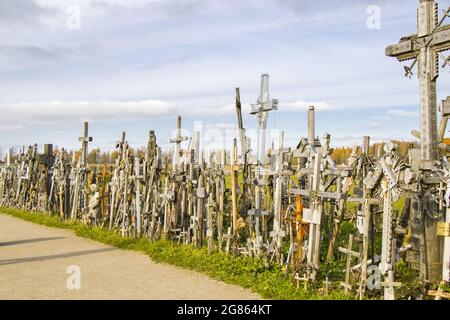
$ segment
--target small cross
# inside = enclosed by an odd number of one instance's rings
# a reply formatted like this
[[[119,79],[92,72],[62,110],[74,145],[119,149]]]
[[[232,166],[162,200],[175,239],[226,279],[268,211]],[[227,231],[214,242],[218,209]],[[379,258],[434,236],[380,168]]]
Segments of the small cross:
[[[304,285],[304,291],[307,291],[307,284],[308,286],[309,279],[305,273],[302,278],[300,278],[297,272],[294,278],[295,279],[297,284],[297,288],[299,288],[300,284],[300,281],[303,281]]]
[[[435,300],[450,299],[450,293],[443,292],[442,285],[446,285],[445,284],[444,280],[440,285],[437,291],[429,290],[427,293],[427,295],[436,297],[435,298]]]
[[[327,275],[325,281],[321,282],[325,285],[325,294],[328,295],[329,293],[329,288],[331,287],[332,283],[333,282],[330,282],[328,277]]]

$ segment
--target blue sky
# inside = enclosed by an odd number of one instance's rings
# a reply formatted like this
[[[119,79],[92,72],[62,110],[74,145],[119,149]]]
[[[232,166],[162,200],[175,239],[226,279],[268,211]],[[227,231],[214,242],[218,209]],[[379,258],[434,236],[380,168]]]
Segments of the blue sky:
[[[317,107],[317,135],[330,132],[333,146],[360,144],[364,135],[370,135],[376,141],[394,139],[412,139],[410,131],[419,127],[418,108],[418,80],[404,78],[402,64],[385,56],[385,46],[398,42],[401,36],[414,33],[416,29],[416,8],[419,1],[407,0],[343,0],[339,1],[323,0],[163,0],[1,0],[0,8],[0,145],[3,150],[9,146],[50,143],[69,148],[77,148],[83,120],[91,122],[90,132],[94,139],[93,146],[111,150],[123,129],[131,146],[145,145],[149,128],[156,131],[159,144],[166,148],[178,113],[183,115],[183,126],[191,132],[195,122],[202,121],[206,139],[215,138],[235,128],[234,87],[240,87],[245,114],[244,123],[250,132],[255,129],[256,119],[248,114],[249,104],[255,101],[259,94],[260,74],[268,72],[271,77],[271,96],[280,100],[279,110],[269,116],[269,129],[286,130],[287,145],[293,146],[306,132],[306,111],[309,104]],[[449,68],[441,70],[438,87],[438,97],[441,101],[450,93]],[[381,9],[381,29],[367,28],[368,7],[374,5]],[[67,28],[71,21],[77,9],[80,13],[80,29]],[[450,1],[439,0],[440,8],[449,7]]]

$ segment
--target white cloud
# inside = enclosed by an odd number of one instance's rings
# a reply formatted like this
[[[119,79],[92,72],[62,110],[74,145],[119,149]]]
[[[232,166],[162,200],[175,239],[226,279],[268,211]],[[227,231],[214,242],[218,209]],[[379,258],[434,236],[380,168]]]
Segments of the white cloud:
[[[156,117],[170,114],[175,110],[174,106],[170,103],[164,101],[154,100],[144,100],[142,101],[127,101],[123,102],[117,101],[73,101],[69,102],[59,101],[44,102],[24,103],[13,104],[2,108],[2,118],[6,121],[13,119],[17,122],[40,122],[49,123],[58,121],[91,120],[134,117]]]
[[[419,114],[415,111],[412,111],[400,109],[392,109],[387,111],[387,114],[391,116],[400,117],[417,117],[418,115]]]
[[[332,110],[332,107],[326,102],[309,102],[301,100],[299,100],[295,102],[287,102],[285,103],[281,102],[279,108],[280,112],[299,112],[308,111],[308,110],[310,106],[314,106],[315,107],[317,111],[327,111]]]

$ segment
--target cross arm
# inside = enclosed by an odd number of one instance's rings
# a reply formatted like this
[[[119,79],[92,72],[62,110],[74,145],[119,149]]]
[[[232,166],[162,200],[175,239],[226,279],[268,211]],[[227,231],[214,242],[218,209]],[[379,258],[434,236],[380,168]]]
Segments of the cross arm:
[[[426,37],[420,38],[416,35],[412,35],[404,38],[397,44],[391,45],[386,48],[386,55],[390,57],[394,57],[401,61],[413,59],[418,55],[419,51],[422,46],[427,45],[431,46],[434,50],[438,52],[444,51],[450,49],[450,25],[446,25],[437,28],[432,35]]]

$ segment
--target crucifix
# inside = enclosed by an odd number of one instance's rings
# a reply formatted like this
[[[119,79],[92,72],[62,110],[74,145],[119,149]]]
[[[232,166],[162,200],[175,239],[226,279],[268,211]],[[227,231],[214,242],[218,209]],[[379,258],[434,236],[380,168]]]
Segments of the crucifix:
[[[279,138],[279,150],[275,153],[276,157],[275,169],[272,173],[276,178],[275,182],[274,197],[274,213],[273,228],[269,235],[275,240],[275,253],[279,260],[281,265],[283,262],[283,257],[281,248],[282,244],[282,239],[286,236],[286,232],[282,227],[283,222],[282,219],[282,209],[283,192],[286,188],[286,178],[289,178],[292,174],[291,170],[286,170],[284,161],[285,155],[290,153],[291,149],[289,148],[284,148],[284,131],[281,131]]]
[[[384,145],[385,154],[379,160],[374,170],[368,174],[364,181],[365,186],[369,193],[376,188],[381,189],[381,197],[383,202],[382,223],[382,247],[381,260],[379,267],[381,273],[387,280],[384,290],[384,294],[385,300],[395,300],[394,289],[395,285],[394,280],[395,269],[397,252],[396,247],[396,236],[394,231],[396,223],[395,215],[393,209],[393,203],[399,199],[401,195],[400,182],[400,175],[405,169],[405,165],[403,161],[399,156],[395,154],[396,146],[393,142],[389,142]]]
[[[327,254],[327,261],[333,260],[334,254],[334,250],[337,237],[339,233],[341,224],[344,219],[345,214],[346,210],[346,199],[343,198],[338,201],[338,211],[336,215],[335,220],[333,227],[333,232],[329,244]],[[349,173],[344,179],[342,183],[342,193],[348,193],[353,183],[353,176]],[[357,160],[358,147],[356,145],[352,150],[351,156],[347,161],[347,165],[351,172]]]
[[[320,262],[321,228],[321,223],[325,200],[331,200],[336,201],[343,198],[340,180],[341,173],[336,169],[333,161],[329,156],[331,149],[329,148],[330,142],[330,134],[324,133],[324,143],[323,147],[315,137],[315,108],[311,106],[308,112],[308,139],[302,139],[297,148],[292,155],[298,159],[298,171],[299,188],[288,190],[288,193],[309,198],[309,208],[303,208],[301,220],[302,224],[308,224],[309,231],[307,244],[308,248],[306,254],[308,271],[308,275],[312,281],[315,281]],[[328,189],[336,180],[336,188],[335,192],[329,192]],[[322,182],[322,178],[327,178],[327,176],[333,177],[325,183]]]
[[[407,77],[412,75],[411,68],[417,63],[420,91],[420,120],[421,128],[420,132],[421,148],[421,160],[434,160],[438,157],[437,150],[437,99],[436,84],[439,73],[439,53],[444,51],[450,49],[450,25],[442,25],[446,17],[449,16],[450,8],[445,11],[445,14],[440,21],[438,17],[438,4],[433,0],[420,0],[418,11],[418,29],[416,34],[402,38],[400,43],[386,47],[386,56],[397,58],[401,62],[408,60],[414,59],[412,67],[406,67],[405,68]]]
[[[186,137],[182,136],[181,131],[181,116],[178,116],[177,119],[176,130],[176,134],[175,138],[171,139],[170,138],[170,143],[174,143],[175,145],[175,150],[173,155],[172,166],[172,170],[178,170],[178,167],[180,163],[180,159],[181,143],[188,140],[188,137]]]
[[[438,148],[437,103],[437,79],[439,75],[439,58],[445,50],[450,49],[450,25],[443,25],[446,18],[450,16],[450,6],[439,20],[438,5],[435,0],[420,0],[417,15],[417,33],[403,38],[397,44],[387,47],[386,52],[387,56],[396,58],[400,61],[413,60],[411,66],[405,66],[406,75],[411,76],[413,67],[417,64],[418,68],[420,107],[420,133],[414,135],[420,139],[420,165],[417,174],[424,176],[429,175],[430,161],[437,160],[439,155]],[[415,201],[415,207],[424,208],[420,210],[412,209],[412,217],[417,216],[420,224],[413,232],[413,238],[424,239],[418,244],[421,248],[420,253],[420,260],[426,262],[421,264],[421,276],[424,281],[439,282],[442,257],[442,249],[436,236],[437,222],[441,217],[430,218],[436,210],[432,199],[425,195]],[[420,231],[422,225],[425,225],[424,231]]]
[[[264,167],[266,160],[266,134],[267,128],[268,112],[278,109],[278,100],[270,98],[269,89],[269,75],[264,73],[261,77],[261,85],[259,98],[256,103],[251,105],[251,110],[250,114],[257,115],[258,127],[257,152],[256,184],[255,187],[255,209],[250,210],[248,214],[254,216],[255,220],[255,233],[257,250],[259,250],[260,240],[261,242],[259,219],[261,216],[268,215],[268,212],[262,210],[263,186],[265,184],[264,177]]]
[[[88,122],[84,122],[83,127],[82,137],[78,138],[81,143],[80,153],[81,153],[76,172],[75,189],[74,189],[72,209],[71,216],[72,219],[76,219],[77,213],[80,207],[84,209],[84,205],[80,204],[82,196],[82,189],[81,185],[84,185],[87,181],[86,172],[87,166],[88,144],[93,141],[92,137],[88,137]]]

